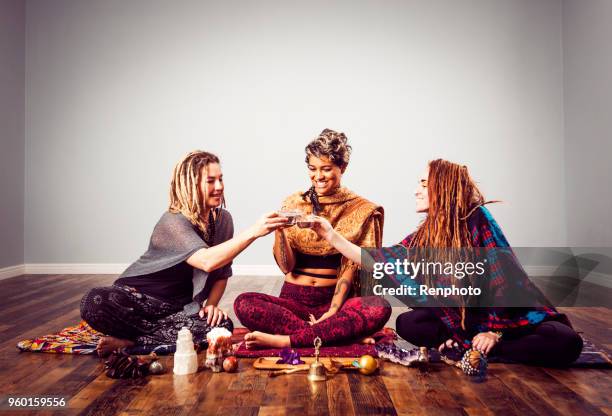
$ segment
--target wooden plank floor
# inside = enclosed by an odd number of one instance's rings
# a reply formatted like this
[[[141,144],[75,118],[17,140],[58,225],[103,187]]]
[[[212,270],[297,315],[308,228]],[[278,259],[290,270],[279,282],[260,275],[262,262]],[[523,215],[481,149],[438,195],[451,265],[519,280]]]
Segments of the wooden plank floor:
[[[569,414],[612,415],[612,371],[593,369],[547,369],[515,365],[491,364],[487,382],[475,383],[456,369],[441,364],[433,365],[428,372],[385,363],[377,375],[368,377],[354,373],[337,375],[324,383],[309,383],[303,373],[269,378],[267,373],[252,369],[252,360],[240,359],[239,373],[232,374],[202,371],[190,376],[175,377],[170,373],[139,380],[112,380],[103,375],[101,359],[91,356],[19,353],[15,347],[16,342],[22,339],[55,331],[79,320],[79,301],[84,292],[91,287],[110,284],[116,277],[93,275],[26,275],[0,281],[1,304],[0,309],[0,396],[17,395],[60,395],[68,398],[69,409],[52,412],[20,411],[15,414],[30,414],[137,415],[141,414],[172,415],[194,414],[213,415],[360,415],[364,414],[407,415],[417,414],[508,415],[565,415]],[[566,308],[577,329],[585,332],[590,339],[612,351],[612,309],[595,308]],[[232,277],[222,304],[229,310],[236,295],[245,291],[260,291],[277,294],[281,284],[280,278]],[[163,357],[164,363],[171,369],[172,357]],[[394,309],[394,316],[402,311],[399,307]],[[15,413],[0,409],[0,414]]]

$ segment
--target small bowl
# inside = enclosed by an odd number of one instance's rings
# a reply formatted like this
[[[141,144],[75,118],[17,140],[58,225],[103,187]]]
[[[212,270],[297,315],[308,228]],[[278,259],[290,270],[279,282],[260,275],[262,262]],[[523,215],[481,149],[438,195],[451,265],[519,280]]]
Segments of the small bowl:
[[[302,211],[298,210],[282,210],[278,212],[279,216],[283,217],[288,218],[288,225],[295,225],[298,218],[302,216],[303,215]]]
[[[314,224],[314,216],[312,215],[306,215],[298,218],[296,222],[298,227],[301,228],[312,228]]]

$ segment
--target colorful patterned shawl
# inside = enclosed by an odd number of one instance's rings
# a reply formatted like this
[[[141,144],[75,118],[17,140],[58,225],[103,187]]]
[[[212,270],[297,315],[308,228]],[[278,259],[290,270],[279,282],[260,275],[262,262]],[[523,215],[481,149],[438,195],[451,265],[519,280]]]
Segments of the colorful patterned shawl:
[[[505,249],[487,251],[488,269],[487,291],[495,298],[501,299],[510,292],[520,290],[536,302],[533,307],[477,307],[473,308],[447,307],[432,307],[431,309],[446,325],[456,341],[468,348],[474,335],[481,332],[494,331],[511,331],[538,324],[546,320],[554,319],[571,326],[567,317],[554,309],[539,290],[530,280],[511,249],[508,242],[496,221],[485,207],[481,206],[467,219],[473,247],[483,247],[488,249],[501,248]],[[396,246],[369,251],[375,262],[393,262],[406,258],[407,249],[414,234],[410,234]],[[418,278],[413,280],[393,274],[388,277],[396,284],[418,285]],[[449,287],[452,283],[451,279],[436,278],[436,287]],[[427,303],[424,298],[414,297],[412,301]]]
[[[322,211],[319,215],[329,220],[336,231],[355,244],[362,247],[381,247],[384,216],[383,208],[354,193],[346,188],[342,187],[336,193],[326,196],[318,196]],[[306,254],[323,256],[339,252],[311,230],[297,227],[291,227],[285,230],[290,246],[294,249]],[[312,214],[312,207],[311,202],[302,196],[304,192],[298,192],[291,195],[284,201],[283,206],[290,209],[299,209],[306,214]],[[351,261],[342,256],[338,277],[348,270],[354,271],[355,277],[359,267]]]

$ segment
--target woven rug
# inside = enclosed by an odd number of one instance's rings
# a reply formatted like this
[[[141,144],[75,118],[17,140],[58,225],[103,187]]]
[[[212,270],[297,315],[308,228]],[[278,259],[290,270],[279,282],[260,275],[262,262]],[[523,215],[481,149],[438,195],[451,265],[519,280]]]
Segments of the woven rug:
[[[327,357],[358,357],[367,354],[377,356],[374,344],[353,343],[348,345],[321,346],[319,355]],[[252,358],[278,356],[281,349],[263,349],[251,350],[247,349],[243,340],[245,334],[250,332],[244,328],[237,328],[234,332],[238,337],[236,339],[238,346],[235,352],[236,356],[242,358]],[[393,342],[396,338],[396,334],[394,330],[390,328],[385,328],[372,336],[377,343],[388,343]],[[300,356],[314,356],[314,347],[308,348],[293,348],[298,352]],[[238,335],[242,332],[242,338]]]
[[[23,340],[17,343],[17,347],[20,351],[29,352],[63,353],[70,354],[94,354],[98,342],[103,334],[91,328],[85,321],[81,321],[78,325],[65,328],[58,333],[46,335],[32,339]],[[340,346],[325,346],[321,348],[321,355],[337,357],[347,356],[376,355],[374,345],[356,344]],[[279,349],[247,350],[243,343],[244,335],[250,332],[245,328],[234,328],[232,339],[238,357],[252,358],[278,355]],[[175,350],[175,345],[160,345],[155,347],[136,346],[129,349],[127,353],[141,355],[148,354],[153,351],[159,355],[173,354]],[[392,342],[395,338],[395,332],[388,327],[373,336],[377,342]],[[314,348],[297,348],[301,356],[314,356]],[[199,345],[200,350],[207,345]]]
[[[104,335],[89,326],[84,320],[76,325],[62,329],[60,332],[31,339],[23,340],[17,343],[17,348],[24,352],[37,352],[75,354],[95,354],[98,341]],[[583,337],[584,345],[581,355],[570,367],[600,368],[612,368],[612,361],[607,353],[589,340]],[[375,345],[356,343],[351,345],[323,346],[320,351],[322,356],[339,357],[353,357],[368,354],[376,356]],[[247,350],[244,344],[244,335],[249,332],[246,328],[235,328],[232,339],[238,357],[249,358],[254,358],[266,356],[279,356],[280,349]],[[154,347],[135,346],[127,351],[131,354],[148,354],[154,350],[160,356],[174,353],[175,345],[162,345]],[[390,328],[386,328],[373,335],[377,343],[386,343],[397,342],[395,331]],[[298,353],[302,356],[314,356],[314,348],[297,348]],[[439,355],[436,350],[431,350],[430,359],[434,362],[439,361]],[[490,362],[502,362],[493,358]],[[200,349],[207,347],[201,344]]]
[[[22,351],[31,352],[63,353],[70,354],[91,354],[95,353],[97,344],[103,334],[91,328],[85,321],[81,321],[78,325],[62,329],[59,333],[47,335],[32,339],[23,340],[17,343],[17,348]]]

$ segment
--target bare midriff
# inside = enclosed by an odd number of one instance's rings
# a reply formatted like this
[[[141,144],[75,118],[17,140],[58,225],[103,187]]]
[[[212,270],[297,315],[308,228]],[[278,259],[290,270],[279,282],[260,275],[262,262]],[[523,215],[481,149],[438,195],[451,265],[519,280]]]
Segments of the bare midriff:
[[[309,273],[313,273],[325,275],[329,275],[331,278],[319,278],[305,275],[301,275],[295,272],[290,272],[286,274],[285,281],[296,285],[322,287],[335,286],[337,282],[337,269],[327,269],[307,268],[302,269],[302,270]]]

